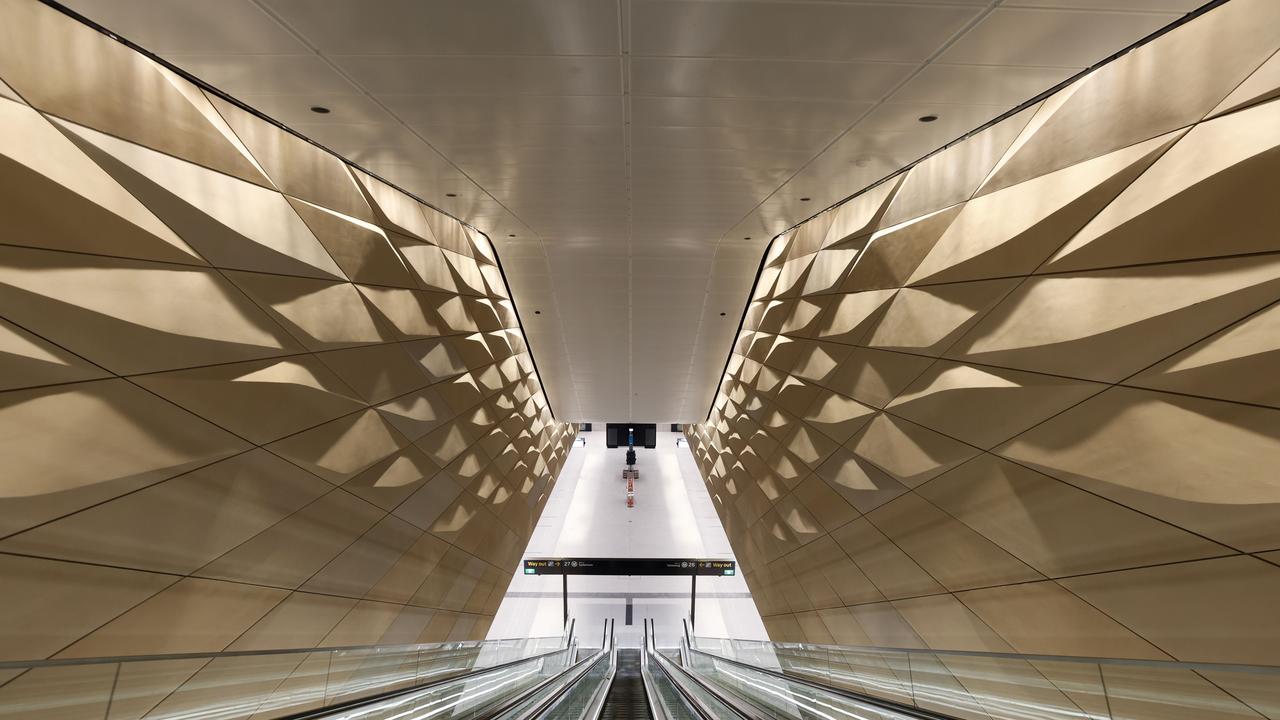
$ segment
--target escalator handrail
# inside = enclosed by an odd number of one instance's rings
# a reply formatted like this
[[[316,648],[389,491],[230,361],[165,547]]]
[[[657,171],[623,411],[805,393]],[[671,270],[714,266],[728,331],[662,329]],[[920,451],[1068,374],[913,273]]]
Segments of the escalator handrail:
[[[574,640],[574,635],[576,628],[576,617],[569,619],[565,633],[563,636],[565,638],[564,643],[566,647],[571,646]]]
[[[1280,672],[1280,666],[1231,663],[1210,663],[1134,658],[1114,658],[1082,656],[1011,653],[1004,652],[860,645],[842,645],[762,641],[729,640],[733,642],[751,642],[774,652],[792,650],[802,653],[809,649],[840,653],[889,654],[909,656],[917,655],[966,657],[988,659],[1036,662],[1054,662],[1143,667],[1159,669],[1175,669],[1236,672],[1274,675]],[[701,638],[694,636],[690,648],[695,650],[699,639],[715,641],[723,638]]]
[[[550,640],[558,636],[541,636],[529,638],[506,638],[490,640],[410,644],[378,644],[306,647],[252,650],[227,650],[215,652],[202,652],[90,657],[80,658],[56,658],[0,661],[0,670],[11,670],[90,665],[154,662],[182,660],[212,660],[228,658],[347,652],[372,650],[388,652],[438,652],[473,649],[523,641]]]
[[[673,720],[666,711],[656,691],[651,685],[653,681],[648,658],[649,650],[645,649],[642,654],[641,676],[647,703],[650,709],[653,720]]]
[[[641,654],[641,673],[645,695],[654,720],[672,720],[667,714],[664,706],[661,702],[656,689],[652,687],[652,673],[650,669],[649,653],[655,650],[654,638],[650,633],[650,624],[652,619],[646,618],[643,623],[644,630],[643,645],[643,650]],[[701,715],[697,708],[694,708],[695,713]]]
[[[481,676],[536,660],[545,659],[562,652],[571,652],[573,648],[560,648],[541,654],[520,658],[492,666],[447,676],[421,684],[354,699],[336,704],[282,716],[276,720],[310,720],[314,718],[322,718],[335,713],[421,691],[444,684]]]
[[[772,716],[759,712],[759,707],[750,712],[744,709],[741,703],[726,696],[724,692],[711,686],[682,667],[677,667],[655,650],[650,656],[658,661],[658,667],[699,716],[707,720],[718,718],[717,714],[705,705],[702,700],[685,688],[681,680],[677,678],[677,673],[687,681],[691,681],[713,696],[732,711],[741,720],[772,720]]]
[[[609,654],[608,648],[603,648],[591,656],[570,666],[563,671],[537,685],[496,709],[482,716],[483,719],[497,718],[517,707],[527,699],[571,673],[577,673],[571,678],[562,684],[560,688],[532,707],[509,720],[526,720],[539,717],[545,712],[549,711],[563,695],[579,681],[597,663],[607,658]]]
[[[614,635],[614,629],[615,622],[611,617],[605,620],[602,638],[602,650],[597,654],[607,654],[610,666],[603,681],[597,689],[582,716],[582,720],[597,720],[603,708],[605,699],[616,671],[616,639]],[[539,712],[524,715],[526,718],[541,717],[555,709],[559,702],[557,698],[563,699],[563,695],[573,686],[582,680],[578,678],[566,685],[549,700],[554,701],[544,705]],[[590,667],[583,673],[589,671]]]
[[[583,719],[599,720],[606,702],[608,693],[617,672],[617,653],[615,629],[616,620],[610,619],[608,623],[608,641],[607,648],[610,654],[610,667],[600,689],[594,697],[587,711],[583,715]]]
[[[690,647],[690,651],[713,659],[803,685],[880,708],[924,720],[957,720],[953,717],[938,712],[904,704],[853,691],[846,688],[837,687],[781,671],[756,666],[749,663]]]

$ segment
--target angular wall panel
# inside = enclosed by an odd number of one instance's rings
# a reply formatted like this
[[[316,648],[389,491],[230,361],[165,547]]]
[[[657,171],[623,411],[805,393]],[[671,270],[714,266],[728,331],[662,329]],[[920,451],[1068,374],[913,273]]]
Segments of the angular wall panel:
[[[1201,120],[1276,51],[1276,38],[1271,30],[1280,20],[1280,6],[1268,0],[1233,0],[1100,68],[1045,101],[1040,114],[1029,125],[1030,134],[1020,137],[983,189],[988,192],[1022,182],[1195,123]]]
[[[104,377],[109,374],[67,351],[8,322],[0,321],[0,391],[40,385],[65,383]]]
[[[280,356],[301,352],[302,346],[221,274],[206,268],[0,246],[0,301],[5,319],[116,374],[135,374]]]
[[[85,128],[60,123],[84,151],[193,246],[214,266],[331,279],[341,279],[341,271],[279,192],[248,183]]]
[[[171,573],[190,573],[298,511],[330,489],[322,480],[263,450],[250,451],[50,522],[0,542],[0,550],[32,555],[84,560],[115,566],[126,566]],[[132,528],[131,532],[121,533],[120,528]]]
[[[168,403],[123,379],[112,379],[10,391],[0,394],[0,441],[6,465],[2,487],[6,510],[0,517],[0,532],[8,535],[247,450],[252,446],[193,414]]]
[[[148,209],[77,148],[50,120],[29,107],[10,102],[0,102],[0,119],[5,131],[0,136],[0,175],[6,191],[0,195],[0,207],[5,212],[3,243],[179,263],[204,264],[196,253]]]
[[[707,421],[685,426],[692,450],[771,636],[774,640],[1280,665],[1280,620],[1271,612],[1280,582],[1280,309],[1280,163],[1277,151],[1280,4],[1266,0],[1231,0],[1082,77],[1064,89],[773,240]],[[1081,685],[1070,700],[1043,681],[1062,670],[1036,665],[1034,681],[1046,691],[1023,699],[1047,707],[1088,707],[1102,695]],[[993,691],[1010,692],[1012,679],[974,667],[966,671],[990,676]],[[1223,693],[1202,678],[1187,693]],[[1136,680],[1108,676],[1108,690]],[[937,682],[956,682],[940,662]],[[1154,712],[1135,699],[1134,713]]]
[[[1181,133],[1166,135],[971,200],[911,276],[909,284],[951,282],[1026,274],[1038,267],[1050,254],[1094,216],[1167,148]]]
[[[206,167],[266,186],[270,184],[260,167],[198,88],[128,47],[91,28],[72,21],[61,14],[31,0],[3,0],[0,9],[7,21],[0,27],[0,77],[32,106],[50,116],[62,118]]]
[[[128,47],[34,0],[0,0],[0,400],[0,587],[2,659],[435,641],[483,637],[577,431],[551,414],[488,241],[452,219],[275,125],[217,98]],[[201,668],[178,662],[166,679],[119,677],[133,698],[111,710],[140,717],[161,702],[175,713],[195,701],[194,683],[170,695]]]

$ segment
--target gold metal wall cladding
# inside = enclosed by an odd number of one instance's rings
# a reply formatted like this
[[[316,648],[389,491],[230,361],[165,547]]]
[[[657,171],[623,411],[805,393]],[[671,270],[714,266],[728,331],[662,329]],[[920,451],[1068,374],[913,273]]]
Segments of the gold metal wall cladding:
[[[0,60],[0,224],[0,424],[5,468],[0,485],[0,630],[4,659],[483,639],[577,430],[553,419],[487,239],[320,149],[191,84],[146,57],[36,1],[5,0]]]
[[[710,417],[685,431],[772,639],[787,641],[1262,664],[1280,664],[1280,471],[1280,202],[1280,58],[1280,3],[1228,2],[1087,75],[1061,91],[774,240]]]

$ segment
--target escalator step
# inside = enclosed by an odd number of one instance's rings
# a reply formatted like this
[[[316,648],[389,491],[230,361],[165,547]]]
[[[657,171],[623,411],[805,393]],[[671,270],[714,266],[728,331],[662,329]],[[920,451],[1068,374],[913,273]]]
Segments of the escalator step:
[[[639,720],[650,717],[641,671],[640,649],[619,649],[615,675],[600,715],[600,720]]]

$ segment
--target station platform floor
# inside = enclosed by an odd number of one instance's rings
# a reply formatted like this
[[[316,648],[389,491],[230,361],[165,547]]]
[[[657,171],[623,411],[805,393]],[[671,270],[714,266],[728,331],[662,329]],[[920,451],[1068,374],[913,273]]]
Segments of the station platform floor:
[[[626,482],[622,478],[626,447],[606,449],[604,432],[581,433],[587,444],[574,446],[525,553],[525,557],[610,557],[623,558],[676,557],[733,559],[732,550],[690,452],[680,433],[659,431],[656,449],[637,448],[639,478],[634,484],[634,507],[626,505]],[[615,577],[569,576],[569,609],[583,638],[599,632],[606,618],[614,619],[618,644],[634,648],[640,645],[643,618],[654,618],[659,640],[675,646],[682,619],[689,615],[691,581],[689,577]],[[562,625],[562,581],[560,576],[526,576],[518,569],[488,634],[490,638],[532,637],[557,634]],[[703,636],[765,640],[765,631],[744,579],[737,577],[699,577],[697,582],[696,631]]]

